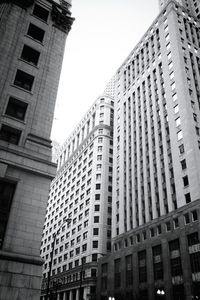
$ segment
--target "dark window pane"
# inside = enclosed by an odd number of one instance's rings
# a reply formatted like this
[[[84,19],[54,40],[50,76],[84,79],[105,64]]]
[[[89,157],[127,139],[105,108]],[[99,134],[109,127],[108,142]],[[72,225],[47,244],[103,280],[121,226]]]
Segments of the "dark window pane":
[[[194,233],[187,235],[188,241],[188,246],[192,246],[200,243],[199,242],[198,232],[194,232]]]
[[[0,139],[5,141],[9,143],[11,143],[17,145],[19,142],[20,137],[21,133],[21,131],[11,127],[4,125],[2,125],[0,132]]]
[[[20,70],[17,70],[17,71],[14,83],[15,85],[20,87],[29,91],[31,91],[34,79],[35,78],[31,75],[27,73]]]
[[[23,50],[21,56],[22,59],[26,61],[35,65],[39,64],[38,63],[39,58],[40,54],[38,51],[26,45],[24,45]]]
[[[44,8],[36,4],[35,5],[33,12],[33,16],[34,15],[46,22],[48,18],[49,12]]]
[[[25,115],[27,108],[27,103],[25,103],[19,100],[12,97],[10,97],[7,108],[6,109],[6,114],[15,118],[22,120],[24,120]]]
[[[38,27],[32,24],[30,24],[28,30],[27,34],[30,36],[34,39],[38,41],[42,42],[44,37],[45,31]]]
[[[8,219],[12,200],[15,188],[15,184],[10,183],[2,180],[0,180],[0,248],[2,248],[3,240],[5,232]]]

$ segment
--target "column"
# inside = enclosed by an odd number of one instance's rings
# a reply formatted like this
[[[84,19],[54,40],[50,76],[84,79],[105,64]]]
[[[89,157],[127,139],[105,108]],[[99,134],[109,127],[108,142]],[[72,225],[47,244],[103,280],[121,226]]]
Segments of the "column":
[[[87,288],[84,288],[83,293],[83,300],[86,300],[87,299],[87,295],[89,292],[88,288],[89,290],[88,286]]]
[[[60,293],[57,293],[57,300],[60,300]]]
[[[79,289],[77,289],[76,292],[76,300],[79,300]]]
[[[73,299],[72,290],[70,290],[69,295],[69,300],[72,300]]]
[[[66,296],[66,292],[63,292],[63,300],[67,300]]]

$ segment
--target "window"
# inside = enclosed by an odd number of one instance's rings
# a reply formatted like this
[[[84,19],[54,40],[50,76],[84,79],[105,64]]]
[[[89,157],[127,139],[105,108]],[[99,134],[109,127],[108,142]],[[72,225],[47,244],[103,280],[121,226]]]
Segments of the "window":
[[[27,108],[27,103],[25,103],[19,100],[12,97],[10,97],[9,100],[6,110],[5,114],[20,120],[24,120],[25,115]]]
[[[0,132],[0,140],[2,140],[12,144],[18,145],[20,139],[21,133],[21,131],[14,128],[10,127],[6,125],[2,125]]]
[[[98,139],[98,143],[102,143],[103,142],[103,138],[101,137],[99,138]]]
[[[27,73],[20,70],[17,70],[16,76],[14,81],[14,85],[15,85],[26,90],[31,91],[33,85],[34,79],[35,78],[31,75]]]
[[[181,153],[182,155],[185,151],[184,150],[184,145],[183,144],[179,146],[180,155]]]
[[[94,210],[96,211],[100,211],[100,205],[95,205],[94,209],[95,208]]]
[[[179,116],[175,121],[176,123],[176,127],[180,126],[181,123],[180,118]]]
[[[97,275],[97,270],[95,269],[91,269],[91,277],[96,277]]]
[[[99,228],[93,228],[93,235],[99,235]]]
[[[179,106],[177,104],[174,108],[174,112],[175,114],[179,112]]]
[[[174,226],[175,229],[179,227],[179,222],[178,218],[176,218],[173,220]]]
[[[186,161],[185,159],[181,161],[181,165],[183,171],[184,170],[187,168]]]
[[[176,101],[178,98],[176,93],[175,94],[174,93],[172,97],[173,101]]]
[[[46,22],[48,18],[49,12],[44,8],[39,5],[35,4],[33,12],[33,15],[37,17]]]
[[[178,141],[182,139],[183,137],[182,130],[181,130],[177,133],[177,137]]]
[[[198,215],[196,210],[195,210],[191,212],[192,216],[192,221],[194,222],[198,220]]]
[[[83,244],[85,245],[82,245],[82,250],[83,252],[87,250],[87,244]]]
[[[1,180],[0,181],[0,196],[1,194],[0,201],[0,249],[2,248],[4,236],[9,215],[11,204],[13,197],[15,189],[15,184]]]
[[[95,194],[95,200],[100,200],[100,194]]]
[[[183,177],[183,181],[184,187],[188,186],[189,184],[188,176],[187,175]]]
[[[133,282],[133,268],[132,255],[129,255],[125,257],[125,270],[126,270],[125,274],[126,280],[125,279],[126,283],[127,288],[128,286],[132,286]]]
[[[44,37],[45,31],[38,27],[30,23],[27,34],[34,39],[40,42],[42,42]]]
[[[121,259],[117,259],[115,260],[114,261],[114,286],[115,288],[119,288],[121,285]]]
[[[24,45],[21,56],[22,59],[36,66],[37,66],[40,54],[41,53],[36,50],[26,45]]]
[[[101,188],[101,184],[96,184],[96,190],[102,189]]]
[[[185,223],[185,224],[189,224],[190,222],[189,213],[187,213],[184,215]]]
[[[92,261],[94,262],[95,261],[96,262],[98,257],[97,254],[92,254]]]
[[[99,223],[99,216],[94,216],[94,223]]]
[[[98,241],[93,241],[93,249],[99,248],[98,247]]]
[[[188,246],[192,246],[200,243],[199,242],[198,232],[193,232],[195,233],[192,233],[188,235],[187,236],[188,242]]]
[[[96,180],[100,180],[101,178],[101,174],[96,174]]]
[[[171,229],[171,227],[170,222],[166,222],[165,226],[166,224],[166,231],[170,231]]]

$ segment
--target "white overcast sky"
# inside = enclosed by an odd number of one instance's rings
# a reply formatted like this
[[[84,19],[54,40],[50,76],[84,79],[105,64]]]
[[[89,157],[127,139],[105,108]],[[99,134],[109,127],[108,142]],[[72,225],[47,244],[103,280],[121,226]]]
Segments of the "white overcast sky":
[[[59,143],[63,143],[71,133],[95,100],[103,91],[108,81],[115,73],[118,68],[123,62],[151,24],[158,14],[159,10],[158,5],[158,0],[72,0],[72,16],[76,19],[67,38],[64,58],[56,104],[52,134],[51,138]]]

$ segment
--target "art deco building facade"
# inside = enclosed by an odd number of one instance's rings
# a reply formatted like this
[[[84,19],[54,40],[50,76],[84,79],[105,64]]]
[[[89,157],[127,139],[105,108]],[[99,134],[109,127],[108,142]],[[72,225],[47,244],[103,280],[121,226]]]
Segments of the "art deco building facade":
[[[149,29],[119,69],[116,75],[115,113],[114,142],[112,223],[113,253],[108,259],[102,259],[100,270],[99,297],[115,296],[116,299],[173,299],[200,299],[199,277],[200,271],[199,216],[198,209],[200,202],[200,75],[200,64],[199,1],[160,1],[161,12]],[[128,283],[124,281],[126,272],[132,277]],[[142,274],[135,272],[141,267]],[[191,242],[190,234],[194,234],[194,238]],[[130,289],[126,294],[127,283]],[[179,229],[179,215],[181,224]],[[173,270],[177,266],[178,272]],[[126,239],[131,236],[130,241]],[[171,253],[176,250],[176,254]]]
[[[47,286],[50,259],[54,234],[56,234],[56,242],[53,257],[53,263],[50,287],[51,292],[57,292],[58,299],[72,300],[85,299],[96,299],[96,287],[97,259],[111,250],[111,219],[112,185],[113,140],[113,108],[114,104],[111,97],[104,96],[97,99],[97,100],[78,125],[62,147],[59,157],[57,174],[51,185],[44,227],[41,251],[41,255],[45,261],[43,273],[44,277],[42,289],[42,298],[44,300]],[[71,219],[71,223],[65,224],[65,218]],[[61,225],[60,232],[57,231]]]
[[[3,0],[0,3],[0,74],[0,134],[0,299],[4,300],[11,299],[38,299],[40,294],[43,262],[40,257],[40,245],[50,182],[55,175],[56,165],[51,162],[51,146],[50,135],[60,72],[66,37],[71,27],[73,20],[70,15],[70,1],[53,1],[43,0],[39,1],[29,0],[17,0],[13,1]]]

